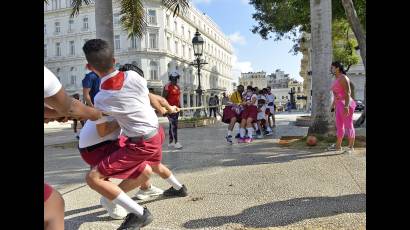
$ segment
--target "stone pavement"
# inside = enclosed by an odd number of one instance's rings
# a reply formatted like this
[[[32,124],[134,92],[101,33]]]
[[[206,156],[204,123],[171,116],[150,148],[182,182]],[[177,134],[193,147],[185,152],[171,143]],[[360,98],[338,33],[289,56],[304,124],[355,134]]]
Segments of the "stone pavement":
[[[184,146],[182,150],[169,149],[163,144],[163,161],[173,172],[180,181],[186,185],[190,193],[189,197],[167,199],[160,197],[146,201],[137,201],[142,205],[148,207],[154,216],[154,221],[143,229],[251,229],[255,228],[276,229],[365,229],[366,215],[366,149],[360,149],[351,155],[337,154],[330,152],[315,152],[282,148],[276,144],[277,139],[267,138],[248,144],[238,144],[228,145],[225,140],[226,125],[219,124],[212,127],[185,129],[179,130],[180,141]],[[84,175],[89,169],[71,143],[63,145],[45,145],[45,179],[62,193],[66,204],[66,229],[99,229],[103,230],[116,229],[122,221],[111,220],[99,204],[99,195],[88,187],[84,182]],[[293,130],[289,125],[293,118],[285,115],[278,117],[278,135],[280,130]],[[152,179],[154,185],[163,189],[169,188],[165,181],[155,175]],[[52,136],[45,136],[45,142],[52,143]],[[128,193],[132,196],[137,190]]]

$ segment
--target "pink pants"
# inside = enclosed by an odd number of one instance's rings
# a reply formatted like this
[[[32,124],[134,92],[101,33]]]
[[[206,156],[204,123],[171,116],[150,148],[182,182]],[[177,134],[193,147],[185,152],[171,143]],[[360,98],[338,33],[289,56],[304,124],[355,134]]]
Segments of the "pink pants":
[[[356,106],[355,103],[354,104],[349,106],[349,112],[348,116],[345,116],[344,111],[344,104],[342,100],[336,102],[336,121],[337,137],[339,138],[343,138],[345,133],[347,134],[348,138],[355,138],[355,130],[353,124],[353,114]]]

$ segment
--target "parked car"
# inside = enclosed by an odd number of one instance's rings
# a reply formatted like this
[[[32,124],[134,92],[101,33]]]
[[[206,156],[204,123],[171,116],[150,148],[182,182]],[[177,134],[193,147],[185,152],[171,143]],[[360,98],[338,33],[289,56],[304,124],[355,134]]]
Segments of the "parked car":
[[[361,100],[355,100],[356,104],[355,112],[356,111],[363,111],[365,107],[365,106]]]

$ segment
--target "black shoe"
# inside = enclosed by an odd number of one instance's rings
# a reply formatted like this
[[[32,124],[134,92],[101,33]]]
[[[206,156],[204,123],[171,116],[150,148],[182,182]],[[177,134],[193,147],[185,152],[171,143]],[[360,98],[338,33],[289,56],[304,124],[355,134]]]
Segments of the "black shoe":
[[[185,185],[182,185],[182,188],[178,189],[180,190],[177,190],[172,187],[171,187],[163,192],[163,195],[166,196],[175,196],[184,197],[188,196],[187,189]]]
[[[234,137],[237,139],[241,138],[240,137],[240,133],[239,133]]]
[[[153,221],[153,217],[152,215],[147,208],[144,208],[144,211],[143,216],[139,216],[134,213],[129,213],[126,217],[124,221],[121,225],[117,230],[139,230],[140,228],[145,226],[149,224]]]

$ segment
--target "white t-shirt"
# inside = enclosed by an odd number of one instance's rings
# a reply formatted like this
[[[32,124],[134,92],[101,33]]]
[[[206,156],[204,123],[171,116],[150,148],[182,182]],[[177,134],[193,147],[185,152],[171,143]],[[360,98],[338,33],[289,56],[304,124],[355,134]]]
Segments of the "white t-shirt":
[[[62,87],[61,83],[59,81],[55,75],[47,68],[44,65],[44,98],[50,97],[56,94]]]
[[[147,81],[137,73],[133,71],[119,72],[121,71],[114,71],[114,72],[106,76],[101,79],[100,89],[99,93],[95,96],[95,107],[105,113],[115,118],[122,129],[123,134],[129,137],[134,137],[147,134],[153,131],[159,127],[158,118],[153,108],[151,107],[149,97],[148,98],[149,91],[147,87]]]
[[[107,116],[95,121],[87,120],[83,128],[81,129],[79,137],[79,147],[82,148],[88,147],[108,140],[117,140],[120,134],[121,130],[122,129],[118,129],[111,133],[103,137],[100,137],[97,130],[96,125],[97,124],[103,123],[114,120],[115,119],[109,116]]]
[[[257,109],[261,109],[260,113],[259,111],[257,115],[257,120],[260,120],[265,119],[266,105],[264,105],[260,108]]]
[[[266,96],[267,102],[268,103],[266,103],[268,108],[270,108],[270,109],[274,107],[273,104],[271,106],[267,105],[270,103],[274,103],[274,95],[272,94],[269,95],[268,93]]]

